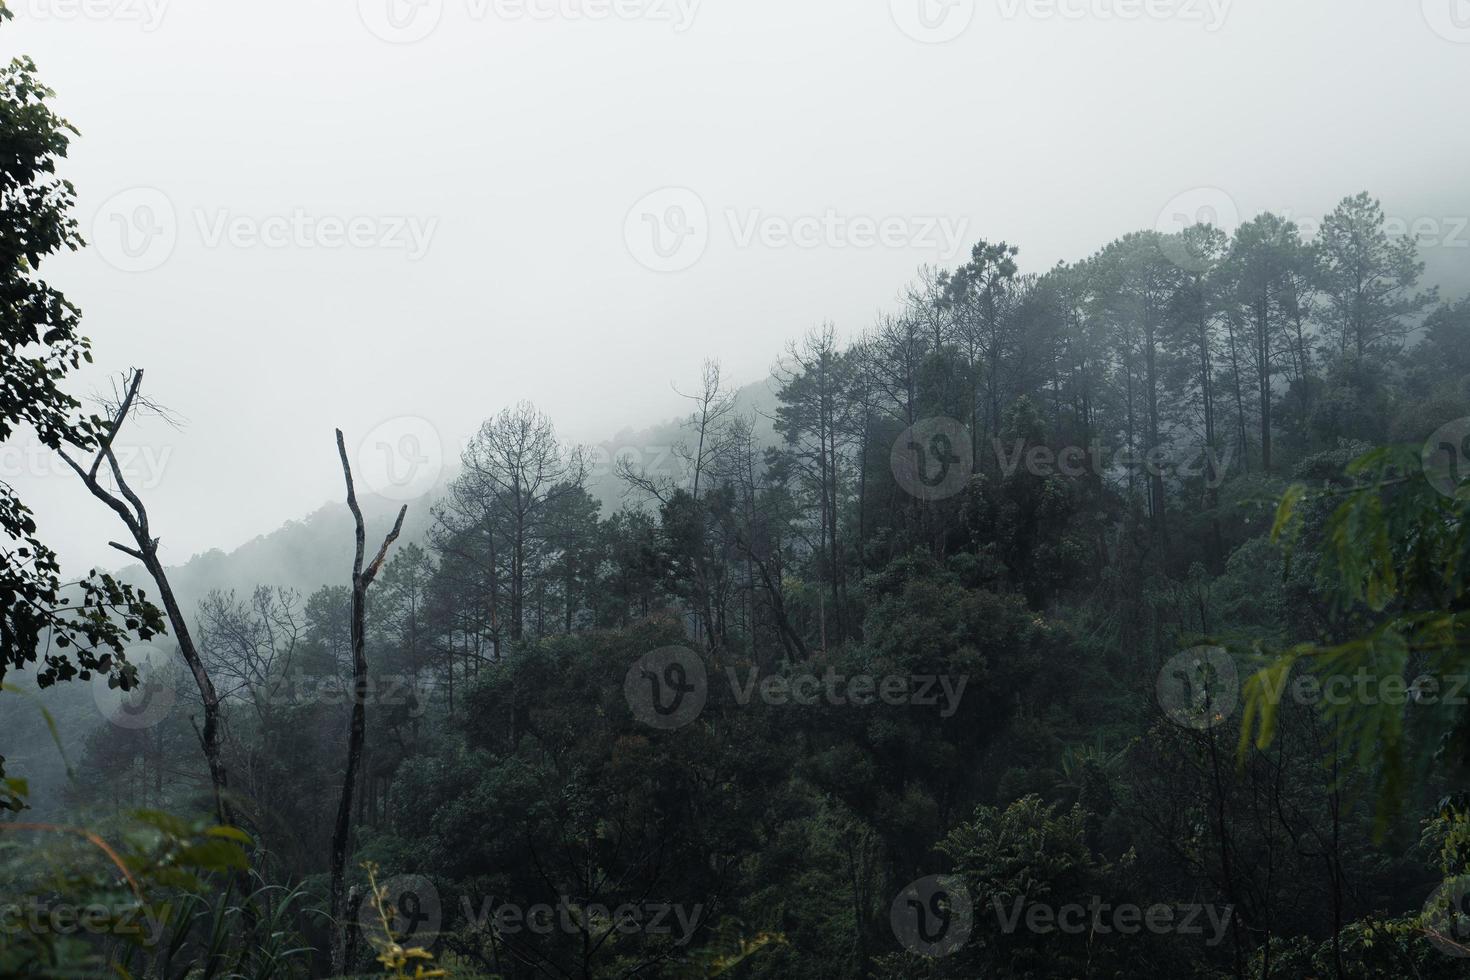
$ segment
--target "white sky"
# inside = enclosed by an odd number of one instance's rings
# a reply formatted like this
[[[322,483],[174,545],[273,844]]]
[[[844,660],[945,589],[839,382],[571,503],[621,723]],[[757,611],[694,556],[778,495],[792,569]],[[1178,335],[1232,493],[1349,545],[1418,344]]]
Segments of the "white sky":
[[[451,455],[482,418],[521,398],[533,399],[570,436],[592,443],[680,412],[670,381],[692,382],[704,357],[721,357],[733,381],[760,379],[788,340],[827,318],[848,334],[866,327],[922,262],[955,264],[927,219],[943,217],[952,233],[1018,242],[1026,270],[1080,257],[1130,229],[1159,226],[1179,204],[1322,215],[1344,194],[1370,189],[1402,220],[1432,219],[1444,237],[1430,268],[1470,262],[1465,166],[1470,150],[1462,103],[1470,81],[1470,0],[1061,0],[592,0],[256,0],[11,0],[17,19],[0,30],[0,55],[31,54],[81,135],[65,171],[80,190],[79,217],[93,247],[43,269],[82,307],[101,370],[146,366],[151,394],[189,420],[184,431],[137,429],[151,454],[134,460],[170,562],[211,547],[231,548],[342,495],[331,430],[340,424],[354,442],[393,417],[421,417]],[[0,471],[30,502],[66,561],[115,565],[116,519],[16,444],[0,450]],[[643,213],[648,210],[678,249],[661,258]],[[431,452],[424,423],[397,423],[388,442],[409,431]],[[782,243],[781,228],[818,235],[814,247]],[[753,216],[777,222],[742,242]],[[878,245],[876,221],[901,218]],[[834,231],[798,219],[840,217]],[[340,244],[353,218],[359,245]]]

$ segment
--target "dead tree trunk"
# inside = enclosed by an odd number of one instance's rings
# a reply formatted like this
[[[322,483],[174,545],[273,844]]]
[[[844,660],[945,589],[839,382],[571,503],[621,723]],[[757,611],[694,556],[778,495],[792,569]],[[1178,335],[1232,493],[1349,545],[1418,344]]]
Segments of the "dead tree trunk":
[[[211,779],[217,820],[222,824],[233,824],[235,820],[228,792],[227,768],[221,756],[218,694],[203,664],[158,554],[159,538],[153,536],[145,506],[126,481],[113,450],[113,442],[122,425],[135,406],[143,375],[142,370],[136,370],[127,381],[125,393],[113,411],[113,416],[90,467],[85,470],[63,452],[62,457],[91,493],[118,514],[135,542],[135,548],[109,541],[111,546],[142,563],[158,589],[180,652],[199,690],[205,722],[199,736]],[[116,491],[103,487],[98,477],[104,461],[108,466]]]
[[[365,650],[365,611],[366,593],[384,562],[388,550],[400,534],[407,510],[406,504],[400,509],[395,523],[370,564],[364,569],[365,528],[363,516],[356,497],[353,480],[341,429],[336,431],[336,440],[347,490],[347,501],[355,521],[355,553],[352,577],[352,607],[351,640],[353,666],[352,711],[346,765],[331,846],[330,891],[331,914],[335,929],[333,949],[333,973],[341,974],[347,971],[347,919],[351,912],[344,901],[345,871],[348,853],[354,788],[362,757],[365,737],[365,702],[368,683]]]

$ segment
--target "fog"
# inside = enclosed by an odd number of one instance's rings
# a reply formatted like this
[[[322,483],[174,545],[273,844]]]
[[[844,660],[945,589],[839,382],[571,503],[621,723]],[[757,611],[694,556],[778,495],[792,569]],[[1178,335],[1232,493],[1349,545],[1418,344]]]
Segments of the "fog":
[[[82,308],[97,362],[72,388],[84,392],[131,365],[147,368],[149,391],[185,424],[139,426],[126,441],[170,563],[212,547],[232,547],[341,495],[332,428],[357,443],[388,421],[391,439],[414,433],[425,453],[448,461],[485,416],[530,398],[572,439],[596,442],[684,410],[670,383],[693,380],[704,357],[719,357],[732,381],[759,382],[789,339],[828,319],[847,337],[867,327],[921,264],[956,265],[979,237],[1019,244],[1025,271],[1083,257],[1129,228],[1182,228],[1181,214],[1230,222],[1268,208],[1307,222],[1364,188],[1422,241],[1429,279],[1456,287],[1470,253],[1463,182],[1470,135],[1456,111],[1470,77],[1470,32],[1461,1],[1388,4],[1366,0],[932,3],[747,0],[495,3],[448,0],[224,4],[202,0],[23,0],[2,37],[8,54],[29,53],[79,132],[67,165],[89,249],[47,263],[47,276]],[[115,518],[22,441],[5,447],[5,472],[69,567],[117,564]]]

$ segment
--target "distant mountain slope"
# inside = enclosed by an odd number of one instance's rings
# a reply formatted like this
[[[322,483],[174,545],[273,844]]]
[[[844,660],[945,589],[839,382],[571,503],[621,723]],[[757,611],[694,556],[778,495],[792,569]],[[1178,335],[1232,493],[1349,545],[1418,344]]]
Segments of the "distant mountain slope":
[[[191,616],[201,599],[214,589],[247,592],[259,584],[291,587],[307,595],[328,584],[348,584],[354,548],[353,520],[344,500],[328,502],[300,520],[291,521],[232,550],[211,549],[169,569],[170,580],[184,611]],[[679,472],[672,448],[685,436],[679,420],[672,420],[640,430],[626,428],[606,441],[587,447],[593,468],[588,490],[602,505],[604,516],[633,501],[625,495],[626,486],[615,476],[613,461],[619,454],[633,457],[651,470],[673,476]],[[432,507],[442,497],[458,468],[455,459],[432,491],[409,503],[401,542],[426,543],[433,524]],[[747,416],[755,415],[757,435],[771,445],[776,438],[767,417],[775,411],[776,401],[770,381],[764,380],[741,388],[736,395],[737,411]],[[366,494],[361,500],[370,540],[377,541],[389,529],[400,503]],[[139,564],[119,569],[118,577],[151,590],[152,584]]]
[[[609,440],[587,447],[592,456],[592,477],[588,485],[589,492],[601,502],[604,516],[629,503],[626,484],[615,476],[614,462],[618,457],[627,456],[653,473],[675,477],[679,476],[679,462],[672,450],[689,435],[680,418],[640,430],[625,428]],[[740,388],[735,394],[735,413],[754,419],[756,438],[764,445],[774,445],[777,439],[770,420],[778,405],[773,378],[769,378]]]

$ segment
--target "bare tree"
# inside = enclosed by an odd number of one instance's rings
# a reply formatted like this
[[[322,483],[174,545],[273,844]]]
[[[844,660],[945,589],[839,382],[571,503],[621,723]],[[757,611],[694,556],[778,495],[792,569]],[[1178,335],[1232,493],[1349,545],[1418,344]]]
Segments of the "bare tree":
[[[685,423],[685,428],[692,430],[694,446],[682,441],[674,450],[684,460],[691,482],[691,496],[698,502],[702,476],[721,452],[720,431],[735,408],[735,398],[723,385],[721,364],[716,360],[706,360],[703,365],[700,389],[694,394],[677,393],[694,403],[694,410]]]
[[[710,470],[723,451],[721,438],[736,407],[736,395],[723,383],[722,366],[718,360],[707,360],[703,363],[699,389],[687,394],[674,385],[675,393],[694,404],[694,410],[680,423],[681,428],[691,433],[692,445],[688,439],[681,439],[672,449],[672,454],[683,462],[683,478],[651,471],[645,466],[622,456],[614,461],[615,475],[628,484],[628,490],[664,503],[668,502],[676,490],[687,490],[695,501],[699,500],[704,474]]]
[[[280,689],[289,682],[296,650],[306,628],[299,615],[300,595],[293,589],[258,586],[247,601],[238,599],[233,591],[212,590],[200,603],[198,613],[201,647],[213,676],[223,679],[222,699],[238,698],[253,706],[263,724],[270,707],[278,701]]]
[[[535,558],[534,547],[542,538],[545,524],[562,498],[580,492],[586,483],[587,466],[582,449],[565,450],[549,418],[525,401],[485,422],[462,456],[463,472],[451,487],[450,506],[461,515],[483,514],[490,536],[492,565],[496,560],[496,534],[503,535],[508,572],[511,640],[523,639],[527,572]],[[496,658],[499,654],[498,622],[494,638]]]
[[[908,427],[917,421],[917,401],[922,367],[929,350],[921,325],[913,316],[906,313],[900,316],[883,315],[862,344],[871,384],[882,397],[879,403],[884,405],[890,417]]]
[[[142,563],[158,589],[181,655],[193,677],[201,698],[204,721],[199,737],[211,779],[217,819],[224,824],[235,822],[228,794],[228,774],[220,749],[220,699],[195,644],[158,554],[159,537],[154,536],[145,505],[126,481],[113,448],[116,437],[128,415],[140,407],[163,414],[157,407],[139,395],[144,371],[136,370],[124,379],[121,396],[106,404],[110,420],[90,466],[85,469],[63,452],[62,458],[94,496],[109,506],[122,520],[135,543],[132,547],[109,541],[110,546]],[[111,477],[112,487],[104,485],[103,463]]]
[[[346,765],[331,847],[330,890],[331,914],[336,931],[333,953],[334,973],[343,973],[347,966],[347,937],[344,883],[355,782],[361,762],[365,737],[365,700],[368,682],[365,648],[366,593],[383,564],[389,549],[400,535],[408,506],[401,507],[394,525],[369,565],[364,569],[365,522],[355,494],[355,488],[342,432],[337,429],[336,440],[347,490],[347,501],[355,522],[355,552],[352,576],[352,613],[351,636],[353,668],[352,710]]]
[[[294,756],[290,745],[302,735],[289,724],[282,724],[282,710],[287,702],[296,655],[306,630],[299,613],[300,595],[291,589],[257,586],[246,600],[238,599],[235,593],[213,590],[199,603],[196,620],[199,649],[227,711],[223,747],[235,787],[237,815],[252,822],[257,841],[268,853],[275,850],[270,837],[274,829],[270,817],[295,799],[295,789],[282,781],[275,761]]]
[[[725,642],[725,594],[728,589],[727,563],[708,552],[715,527],[711,521],[708,505],[701,506],[701,489],[707,486],[707,475],[718,478],[729,430],[737,400],[723,383],[721,364],[715,360],[704,361],[699,389],[691,394],[673,389],[695,407],[681,425],[690,434],[673,448],[673,454],[684,462],[685,480],[651,474],[646,468],[624,459],[617,460],[617,474],[632,489],[656,499],[667,508],[675,501],[676,492],[687,493],[689,529],[693,532],[688,560],[692,581],[691,598],[710,650]]]
[[[786,522],[781,501],[788,499],[780,489],[772,490],[753,416],[733,418],[720,435],[720,453],[711,472],[733,493],[733,504],[722,516],[733,525],[728,536],[731,541],[731,560],[743,560],[745,568],[744,586],[750,608],[745,619],[752,661],[760,661],[756,640],[761,621],[757,609],[757,594],[764,592],[774,632],[789,660],[808,660],[809,652],[786,609],[782,580],[782,529]]]

